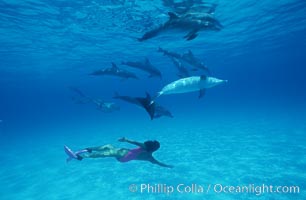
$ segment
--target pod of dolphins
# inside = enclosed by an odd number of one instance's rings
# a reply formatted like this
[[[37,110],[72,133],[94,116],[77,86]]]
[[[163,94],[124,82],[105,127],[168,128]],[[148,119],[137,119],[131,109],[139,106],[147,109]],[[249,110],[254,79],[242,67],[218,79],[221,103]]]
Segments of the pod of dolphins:
[[[152,98],[149,93],[142,97],[123,96],[116,93],[112,98],[129,103],[142,108],[149,114],[151,120],[165,116],[173,118],[171,112],[156,102],[157,98],[164,95],[184,93],[199,91],[199,98],[203,97],[208,89],[227,82],[227,80],[222,80],[211,76],[211,72],[205,64],[193,54],[191,50],[185,53],[181,54],[164,49],[159,46],[158,51],[171,60],[177,71],[178,79],[166,85]],[[164,5],[172,8],[175,12],[168,12],[169,20],[146,33],[137,40],[142,42],[164,34],[170,31],[178,31],[187,33],[184,37],[187,41],[195,39],[199,34],[199,32],[209,30],[216,31],[220,31],[223,27],[219,21],[214,16],[216,4],[204,4],[200,6],[195,6],[187,3],[183,6],[170,0],[163,0]],[[120,106],[113,102],[107,102],[100,99],[90,97],[86,95],[78,88],[74,87],[69,87],[77,96],[73,97],[74,103],[82,104],[93,103],[99,111],[108,113],[120,110]],[[131,61],[122,61],[121,65],[148,73],[148,78],[156,78],[162,79],[162,72],[150,62],[149,57],[143,60]],[[123,79],[139,79],[136,74],[124,68],[118,66],[112,61],[111,67],[93,71],[88,75],[95,76],[111,76]],[[190,75],[196,73],[200,75]]]

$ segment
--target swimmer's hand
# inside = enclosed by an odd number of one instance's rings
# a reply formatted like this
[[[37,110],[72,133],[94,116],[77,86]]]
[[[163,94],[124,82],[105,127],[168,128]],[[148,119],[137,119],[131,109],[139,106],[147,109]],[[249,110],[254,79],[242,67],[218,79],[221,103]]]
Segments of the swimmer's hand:
[[[126,142],[128,140],[124,137],[120,138],[117,140],[120,142]]]

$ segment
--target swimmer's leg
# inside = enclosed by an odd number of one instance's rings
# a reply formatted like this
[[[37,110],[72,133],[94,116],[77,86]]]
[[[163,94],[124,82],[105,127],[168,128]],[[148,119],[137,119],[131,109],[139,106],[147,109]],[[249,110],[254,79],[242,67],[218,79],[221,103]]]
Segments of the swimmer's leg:
[[[109,144],[107,145],[100,146],[94,147],[89,147],[85,149],[88,150],[89,153],[93,151],[103,151],[111,149],[115,149],[113,148],[115,147]]]
[[[86,153],[79,155],[78,155],[81,159],[86,158],[100,158],[109,157],[120,158],[126,154],[129,150],[127,149],[122,149],[110,148],[106,148],[102,151],[99,151],[90,153]]]

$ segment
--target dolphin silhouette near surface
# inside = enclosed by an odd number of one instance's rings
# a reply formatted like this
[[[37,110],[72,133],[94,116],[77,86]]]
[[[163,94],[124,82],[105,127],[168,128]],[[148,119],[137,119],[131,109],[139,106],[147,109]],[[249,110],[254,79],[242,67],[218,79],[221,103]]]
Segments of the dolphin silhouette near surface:
[[[213,14],[207,13],[192,13],[188,12],[184,14],[180,15],[178,15],[172,12],[168,12],[169,18],[167,22],[163,24],[158,27],[147,32],[140,38],[137,40],[142,41],[144,41],[152,38],[169,31],[174,30],[184,31],[188,33],[183,37],[187,40],[192,40],[198,36],[198,31],[211,30],[218,31],[222,29],[223,27],[220,23],[214,16]]]

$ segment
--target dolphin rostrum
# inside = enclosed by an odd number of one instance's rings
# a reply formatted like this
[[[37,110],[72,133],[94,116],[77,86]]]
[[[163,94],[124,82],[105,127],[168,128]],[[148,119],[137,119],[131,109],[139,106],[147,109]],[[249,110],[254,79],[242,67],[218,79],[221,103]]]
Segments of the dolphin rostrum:
[[[137,40],[142,41],[147,40],[151,38],[155,37],[163,33],[168,31],[173,30],[187,31],[188,33],[183,37],[187,40],[192,40],[198,36],[198,32],[200,31],[207,30],[213,30],[218,31],[222,29],[223,27],[220,23],[213,15],[214,14],[204,13],[192,13],[188,12],[184,14],[180,15],[178,15],[172,12],[168,12],[169,18],[169,20],[164,24],[163,24],[156,28],[146,33],[140,38]]]
[[[144,62],[122,62],[123,65],[127,65],[127,66],[142,70],[143,71],[144,71],[150,74],[149,77],[158,77],[162,78],[162,74],[161,73],[157,68],[152,65],[148,58],[145,58]]]
[[[101,76],[106,75],[107,75],[119,77],[127,79],[130,78],[138,79],[138,77],[133,73],[123,69],[118,68],[116,64],[114,63],[112,63],[112,66],[113,67],[100,70],[95,71],[89,75]]]

